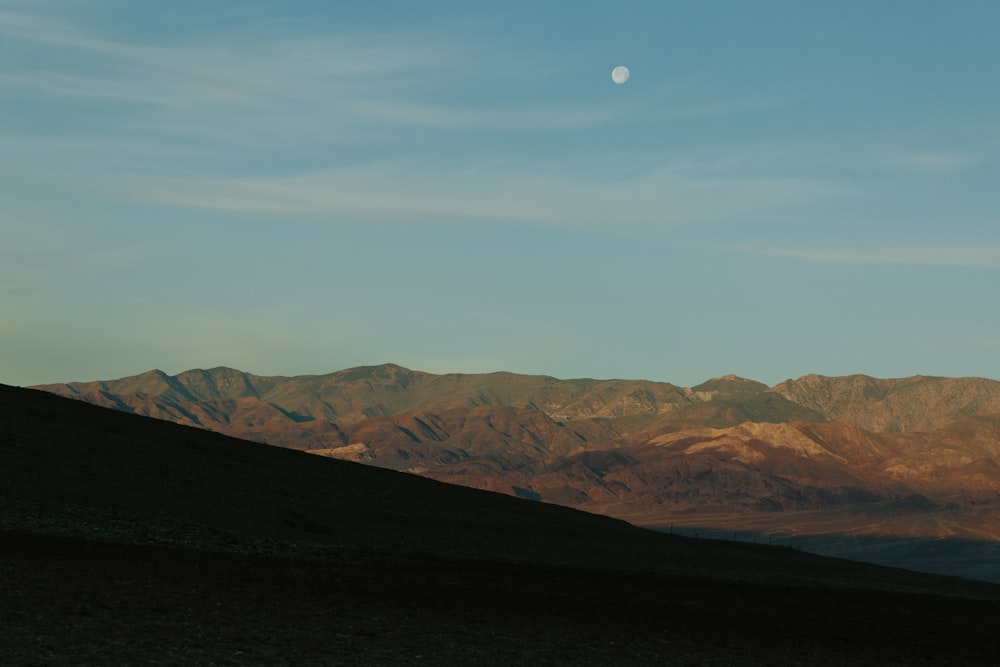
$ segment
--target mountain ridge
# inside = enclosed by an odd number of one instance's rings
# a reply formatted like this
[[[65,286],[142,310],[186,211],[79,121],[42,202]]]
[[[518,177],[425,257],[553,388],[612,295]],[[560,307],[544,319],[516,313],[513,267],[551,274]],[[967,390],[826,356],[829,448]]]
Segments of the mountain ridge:
[[[232,436],[426,476],[441,481],[623,517],[642,525],[729,525],[735,515],[748,528],[775,529],[802,534],[823,534],[845,526],[837,512],[853,512],[855,535],[897,535],[929,538],[960,537],[1000,540],[1000,382],[981,378],[912,377],[885,380],[861,375],[834,377],[811,375],[770,386],[730,374],[689,387],[643,380],[558,379],[545,375],[428,373],[385,364],[305,376],[257,376],[230,368],[196,369],[169,377],[160,370],[111,381],[40,386],[44,390],[103,406],[213,430]]]

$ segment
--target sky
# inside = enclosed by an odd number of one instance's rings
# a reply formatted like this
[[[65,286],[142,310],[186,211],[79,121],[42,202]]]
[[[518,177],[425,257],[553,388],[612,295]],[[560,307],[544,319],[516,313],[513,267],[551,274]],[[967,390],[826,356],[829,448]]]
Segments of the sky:
[[[771,384],[808,374],[1000,376],[1000,3],[992,1],[691,1],[371,2],[267,1],[0,0],[0,383],[19,385],[118,378],[158,368],[169,373],[225,365],[261,375],[316,374],[387,361],[434,373],[508,371],[561,377],[642,378],[689,386],[729,372]],[[617,86],[609,75],[620,64],[632,70],[628,82]]]

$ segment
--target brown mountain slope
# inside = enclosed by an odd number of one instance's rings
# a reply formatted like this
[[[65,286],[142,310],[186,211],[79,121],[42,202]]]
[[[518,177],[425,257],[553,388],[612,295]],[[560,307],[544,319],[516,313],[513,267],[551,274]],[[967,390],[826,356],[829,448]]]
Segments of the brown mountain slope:
[[[646,457],[665,465],[674,460],[690,467],[697,461],[713,470],[736,469],[754,477],[767,477],[779,482],[784,489],[795,489],[794,494],[780,497],[734,489],[724,495],[714,494],[705,499],[723,508],[728,504],[735,509],[753,505],[783,510],[793,510],[897,499],[918,494],[927,495],[936,505],[996,502],[1000,497],[1000,479],[990,473],[1000,458],[1000,442],[992,429],[998,418],[971,418],[934,432],[906,434],[874,434],[845,423],[744,424],[726,429],[700,429],[662,435],[638,447],[649,452]],[[740,491],[741,503],[733,494]],[[1000,540],[1000,531],[993,536]]]
[[[1000,411],[1000,383],[979,379],[923,378],[878,380],[864,376],[833,378],[809,376],[768,389],[763,384],[730,375],[688,389],[642,381],[557,380],[549,377],[498,373],[482,375],[434,375],[388,365],[351,369],[327,375],[290,378],[260,377],[225,368],[184,372],[173,378],[159,371],[114,381],[47,386],[43,389],[110,407],[211,429],[241,437],[391,468],[440,475],[463,475],[467,484],[503,489],[496,479],[475,479],[488,473],[517,472],[518,487],[531,489],[530,476],[559,468],[561,459],[586,452],[656,447],[642,458],[671,458],[676,448],[662,447],[666,442],[705,441],[699,452],[711,450],[729,466],[751,466],[748,474],[780,476],[783,484],[799,484],[801,477],[783,475],[787,464],[778,460],[791,456],[815,478],[841,479],[848,469],[860,488],[879,497],[893,497],[919,489],[946,499],[988,499],[994,491],[992,467],[998,465],[997,432],[989,417],[966,417],[976,412]],[[767,424],[816,422],[815,427],[773,428]],[[898,438],[874,437],[869,431],[903,431]],[[713,435],[704,429],[736,428],[738,433]],[[766,495],[750,505],[775,506],[774,499]],[[748,454],[749,440],[769,446]],[[854,427],[818,424],[834,418]],[[687,448],[682,457],[694,462],[696,453]],[[630,494],[650,491],[629,485]]]
[[[578,422],[571,429],[538,410],[519,409],[508,406],[480,406],[433,412],[419,411],[369,419],[346,429],[345,433],[352,444],[334,449],[312,452],[340,458],[372,463],[384,467],[419,473],[458,461],[491,460],[497,470],[505,470],[586,450],[590,442],[613,442],[617,432],[598,421]]]
[[[345,428],[370,418],[420,410],[436,411],[487,406],[503,406],[540,411],[557,421],[616,419],[628,430],[687,423],[723,425],[749,420],[823,419],[820,415],[774,394],[742,391],[732,394],[715,390],[695,391],[668,384],[637,380],[560,380],[545,376],[531,376],[506,373],[432,375],[389,364],[351,369],[320,376],[261,377],[225,368],[190,371],[171,377],[159,370],[117,380],[40,386],[36,388],[100,405],[245,436],[257,430],[262,434],[279,422],[301,423],[324,421]],[[305,449],[301,444],[284,441],[275,444]]]
[[[885,514],[926,513],[946,508],[956,518],[969,510],[969,530],[979,531],[974,536],[1000,540],[1000,532],[987,518],[971,519],[990,506],[1000,510],[1000,476],[996,475],[1000,444],[994,429],[1000,418],[969,418],[946,429],[920,434],[873,434],[844,423],[743,424],[722,429],[702,428],[663,434],[640,443],[627,443],[610,450],[589,450],[550,459],[544,463],[492,470],[489,475],[481,474],[482,463],[474,458],[444,462],[426,473],[436,479],[467,484],[479,479],[479,486],[598,511],[645,524],[661,524],[680,515],[782,513],[791,526],[794,511],[855,507],[875,515],[881,505]],[[942,526],[935,520],[928,523],[924,536],[938,536]],[[871,516],[853,526],[856,532],[865,533],[872,529]],[[912,506],[898,504],[905,498]]]
[[[925,431],[944,426],[961,417],[978,414],[1000,414],[1000,382],[981,378],[950,378],[917,376],[899,379],[878,379],[863,375],[836,377],[808,375],[796,380],[789,380],[775,386],[772,391],[794,402],[823,414],[828,420],[849,422],[871,431]]]

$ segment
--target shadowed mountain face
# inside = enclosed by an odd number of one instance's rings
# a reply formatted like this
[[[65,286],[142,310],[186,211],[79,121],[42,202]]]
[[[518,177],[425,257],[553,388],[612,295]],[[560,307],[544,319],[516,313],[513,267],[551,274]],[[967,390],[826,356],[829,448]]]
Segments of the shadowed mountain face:
[[[862,376],[831,378],[808,376],[771,387],[731,375],[688,388],[648,381],[561,379],[505,373],[432,375],[385,364],[317,376],[261,377],[226,368],[190,371],[173,376],[157,371],[114,381],[49,385],[41,389],[96,404],[334,458],[416,473],[442,481],[580,508],[651,526],[734,527],[769,534],[840,534],[1000,541],[1000,382],[976,378],[909,378],[889,381]]]

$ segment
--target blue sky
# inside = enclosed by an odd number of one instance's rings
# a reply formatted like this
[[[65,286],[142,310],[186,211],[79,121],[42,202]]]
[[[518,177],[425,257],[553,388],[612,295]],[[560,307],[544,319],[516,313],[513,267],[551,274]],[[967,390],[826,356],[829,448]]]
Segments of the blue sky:
[[[689,385],[729,372],[772,383],[806,374],[1000,376],[1000,4],[993,2],[630,2],[505,2],[190,2],[154,3],[111,0],[0,0],[0,383],[22,384],[114,378],[156,368],[171,372],[225,365],[260,374],[318,373],[388,361],[431,372],[515,371],[568,377],[645,378]],[[616,64],[631,68],[629,82],[615,86],[609,75]]]

